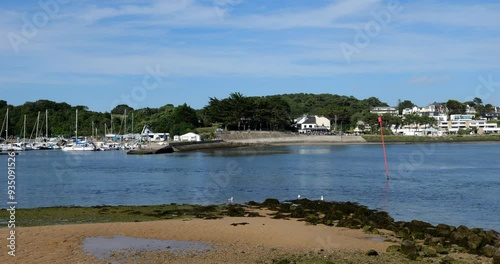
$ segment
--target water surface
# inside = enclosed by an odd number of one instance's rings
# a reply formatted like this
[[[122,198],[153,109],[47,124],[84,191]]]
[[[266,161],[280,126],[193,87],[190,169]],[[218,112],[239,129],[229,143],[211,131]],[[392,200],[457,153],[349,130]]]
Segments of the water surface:
[[[73,153],[58,151],[30,151],[17,156],[17,189],[18,207],[29,208],[54,206],[141,205],[177,203],[202,204],[225,203],[229,197],[234,197],[235,202],[261,201],[270,197],[286,200],[293,199],[299,196],[311,199],[318,199],[323,195],[326,200],[351,201],[387,211],[397,220],[407,221],[417,219],[435,224],[443,223],[500,230],[500,144],[426,144],[406,145],[388,145],[388,152],[391,180],[387,183],[381,147],[376,145],[318,146],[296,146],[219,150],[146,156],[130,156],[120,151]],[[7,156],[0,156],[0,170],[6,179]],[[0,190],[4,190],[5,204],[0,206],[5,209],[7,196],[7,180],[0,181]]]

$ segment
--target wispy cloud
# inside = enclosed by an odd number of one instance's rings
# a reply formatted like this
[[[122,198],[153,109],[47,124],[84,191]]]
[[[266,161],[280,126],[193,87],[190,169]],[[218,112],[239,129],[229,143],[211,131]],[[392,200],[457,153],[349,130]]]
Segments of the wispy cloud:
[[[140,4],[127,4],[116,6],[108,7],[106,3],[98,3],[105,6],[92,5],[86,8],[82,14],[76,17],[90,24],[98,22],[102,20],[107,19],[128,16],[142,16],[155,19],[160,16],[168,16],[181,13],[196,7],[196,3],[192,0],[164,0],[166,1],[154,0],[156,1],[147,2]]]
[[[450,80],[450,77],[446,75],[444,76],[414,76],[410,81],[410,83],[418,85],[428,85],[437,83],[446,82]]]
[[[266,76],[270,77],[297,76],[326,76],[341,74],[374,73],[407,73],[417,76],[421,72],[438,72],[430,76],[439,76],[444,71],[490,71],[499,68],[498,62],[500,51],[498,34],[500,30],[500,4],[456,4],[430,1],[420,2],[402,2],[406,10],[396,17],[394,22],[350,65],[345,65],[343,56],[337,47],[340,42],[352,40],[356,29],[372,19],[370,12],[388,4],[381,0],[355,1],[344,0],[328,1],[324,5],[305,3],[291,7],[274,5],[263,12],[249,7],[249,3],[243,2],[233,8],[230,15],[223,20],[219,19],[213,7],[213,1],[175,0],[157,1],[80,1],[67,5],[56,21],[46,28],[18,55],[14,56],[5,37],[0,42],[0,54],[4,59],[0,66],[4,80],[11,64],[19,64],[25,72],[100,75],[116,76],[142,74],[144,65],[159,64],[172,70],[172,74],[180,76]],[[0,10],[0,32],[2,36],[21,27],[21,10]],[[426,75],[413,78],[412,83],[424,84],[440,80]]]
[[[459,1],[448,2],[440,1],[416,1],[407,3],[407,10],[411,10],[402,16],[401,23],[410,25],[413,24],[445,27],[451,30],[455,28],[471,28],[476,30],[487,29],[500,29],[498,12],[500,9],[500,4],[496,3],[465,2]]]

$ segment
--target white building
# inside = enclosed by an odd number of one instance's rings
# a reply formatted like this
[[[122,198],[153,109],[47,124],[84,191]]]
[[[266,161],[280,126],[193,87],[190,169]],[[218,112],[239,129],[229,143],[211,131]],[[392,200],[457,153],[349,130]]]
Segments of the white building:
[[[448,110],[445,103],[433,103],[425,107],[419,109],[418,114],[421,116],[429,116],[434,118],[438,121],[447,121]]]
[[[330,132],[331,128],[331,122],[328,118],[321,116],[310,116],[304,115],[304,116],[297,119],[296,122],[296,126],[299,132],[304,134],[309,133],[326,133]]]
[[[457,133],[460,129],[464,130],[469,129],[477,129],[478,134],[500,133],[500,128],[498,128],[496,123],[490,123],[486,120],[482,120],[462,119],[457,116],[464,116],[462,115],[452,115],[451,121],[444,121],[439,123],[439,129],[448,133]]]
[[[352,131],[357,134],[362,133],[369,132],[371,131],[371,127],[363,122],[364,121],[359,120],[358,121],[354,130]]]
[[[402,113],[403,117],[405,115],[415,114],[416,113],[420,115],[420,109],[416,106],[412,107],[414,108],[407,108],[403,109]]]
[[[483,113],[481,116],[481,118],[488,120],[500,120],[500,113]]]
[[[180,141],[182,141],[197,142],[201,141],[201,136],[197,134],[191,132],[180,136]]]
[[[448,120],[448,116],[446,113],[447,111],[443,104],[435,103],[429,105],[425,107],[420,108],[416,106],[412,108],[407,108],[402,110],[402,116],[410,115],[412,114],[416,114],[419,116],[427,116],[432,117],[438,121],[438,122],[442,121],[446,121]]]
[[[466,120],[473,120],[475,117],[475,115],[467,114],[456,114],[454,115],[450,115],[450,119],[451,121]]]
[[[150,141],[161,141],[159,142],[165,141],[169,141],[170,139],[170,134],[168,133],[156,133],[148,126],[144,126],[143,131],[142,129],[141,135],[143,138],[147,138]]]
[[[396,135],[413,136],[442,136],[443,132],[436,128],[427,125],[407,124],[408,125],[395,126],[391,127],[392,132]]]
[[[380,115],[388,114],[394,116],[398,116],[399,114],[399,112],[397,108],[393,107],[372,107],[370,111],[372,113]]]

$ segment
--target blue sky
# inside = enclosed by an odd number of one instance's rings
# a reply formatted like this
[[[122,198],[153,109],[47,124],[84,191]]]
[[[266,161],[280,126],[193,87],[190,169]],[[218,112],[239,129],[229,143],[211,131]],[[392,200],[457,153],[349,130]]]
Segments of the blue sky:
[[[480,96],[486,103],[500,105],[500,5],[497,1],[447,1],[319,0],[255,1],[243,0],[121,0],[100,1],[94,0],[30,0],[26,1],[3,1],[0,5],[0,98],[14,105],[44,99],[86,106],[95,111],[110,111],[117,103],[127,103],[135,108],[187,103],[197,109],[206,105],[209,97],[225,98],[232,92],[240,92],[248,96],[290,93],[331,93],[365,98],[375,96],[392,105],[397,104],[398,99],[409,99],[422,106],[432,102],[453,99],[464,101]]]

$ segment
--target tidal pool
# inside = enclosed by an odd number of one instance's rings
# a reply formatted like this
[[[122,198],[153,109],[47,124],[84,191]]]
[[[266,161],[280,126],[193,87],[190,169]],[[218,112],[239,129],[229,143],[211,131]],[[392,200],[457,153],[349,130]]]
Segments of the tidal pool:
[[[180,241],[162,240],[137,238],[118,236],[114,236],[110,237],[94,237],[85,239],[83,243],[83,248],[86,253],[94,256],[100,260],[104,260],[111,257],[114,252],[131,252],[129,253],[144,251],[166,251],[179,254],[194,253],[203,253],[212,250],[212,247],[207,244],[199,242]]]

